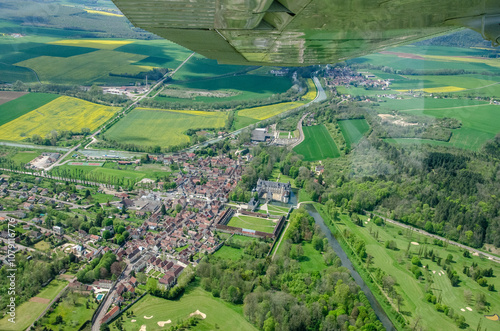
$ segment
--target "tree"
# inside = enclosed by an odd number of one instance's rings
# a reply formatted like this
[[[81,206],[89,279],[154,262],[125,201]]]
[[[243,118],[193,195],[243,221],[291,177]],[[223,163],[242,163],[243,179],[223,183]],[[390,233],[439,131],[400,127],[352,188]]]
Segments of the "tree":
[[[112,274],[118,277],[121,273],[122,269],[122,267],[119,262],[114,262],[111,266],[111,268],[110,269]]]
[[[109,230],[105,230],[103,233],[103,238],[106,240],[112,238],[112,235],[110,231]]]

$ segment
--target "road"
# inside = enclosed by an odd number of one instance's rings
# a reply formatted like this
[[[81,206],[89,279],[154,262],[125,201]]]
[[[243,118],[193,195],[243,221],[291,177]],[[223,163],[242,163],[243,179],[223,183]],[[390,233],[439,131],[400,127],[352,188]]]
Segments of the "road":
[[[132,266],[127,264],[127,266],[125,270],[117,280],[111,289],[105,297],[97,309],[100,309],[96,318],[92,326],[92,331],[100,331],[101,326],[101,322],[106,313],[113,302],[114,295],[116,288],[116,284],[123,279],[129,276],[132,270]]]
[[[291,109],[279,114],[274,116],[275,117],[282,116],[286,114],[291,111],[301,108],[305,108],[309,106],[314,103],[320,102],[326,100],[326,94],[318,78],[314,76],[313,80],[316,86],[318,92],[315,99],[304,105]],[[239,135],[242,131],[254,126],[255,126],[262,121],[252,124],[245,127],[232,132],[219,138],[215,138],[192,146],[183,151],[190,152],[194,152],[197,148],[210,145],[215,143],[226,138],[227,136],[232,135]],[[269,118],[262,120],[264,121],[269,120]]]
[[[386,222],[394,224],[404,228],[409,229],[423,235],[443,241],[466,250],[486,256],[487,258],[496,262],[500,264],[500,258],[496,256],[468,246],[454,241],[452,241],[440,236],[432,234],[424,230],[390,219],[377,214],[373,214],[380,217],[386,221]],[[365,210],[366,213],[372,213],[370,212]]]
[[[137,105],[141,101],[145,98],[147,98],[149,94],[153,91],[169,77],[171,77],[190,59],[195,53],[193,52],[174,70],[172,72],[168,72],[154,85],[145,93],[141,96],[137,98],[134,102],[124,109],[119,116],[126,116],[126,112]],[[83,149],[90,149],[87,147],[97,140],[95,136],[100,133],[103,128],[101,128],[89,137],[93,139]],[[57,165],[53,164],[52,167]],[[60,158],[61,161],[64,158]],[[73,150],[77,148],[76,146]],[[70,153],[68,152],[66,155]]]
[[[299,132],[299,136],[298,140],[294,143],[288,146],[289,149],[292,149],[301,143],[304,139],[304,135],[302,126],[303,120],[311,113],[307,112],[302,116],[297,125],[297,129]]]

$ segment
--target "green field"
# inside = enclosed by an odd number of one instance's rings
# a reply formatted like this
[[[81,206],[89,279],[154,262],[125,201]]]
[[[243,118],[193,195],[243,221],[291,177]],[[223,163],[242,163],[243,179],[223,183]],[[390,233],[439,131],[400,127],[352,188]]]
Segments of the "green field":
[[[430,97],[423,97],[421,98],[393,99],[390,99],[384,102],[381,102],[379,108],[390,111],[395,110],[407,111],[408,110],[438,109],[455,108],[466,106],[489,104],[489,102],[484,101],[480,100],[460,99],[452,99],[448,98],[444,99],[437,99]]]
[[[354,234],[366,244],[366,251],[373,256],[372,275],[376,272],[374,268],[379,268],[396,280],[395,290],[404,297],[400,309],[410,322],[414,322],[418,315],[422,318],[420,325],[429,330],[447,330],[458,329],[453,320],[435,309],[434,305],[424,300],[426,289],[426,280],[434,281],[430,287],[435,295],[442,298],[442,303],[452,308],[456,314],[463,315],[471,328],[475,329],[481,319],[483,329],[493,330],[498,328],[498,323],[486,319],[483,315],[488,314],[500,313],[500,298],[496,292],[491,292],[462,273],[463,265],[470,266],[474,261],[482,268],[493,268],[495,277],[487,278],[488,283],[494,284],[496,289],[500,284],[500,267],[497,263],[478,257],[465,258],[462,254],[463,250],[451,245],[444,247],[434,244],[430,238],[408,231],[396,225],[388,224],[382,227],[369,222],[360,227],[351,222],[347,215],[341,215],[340,220],[334,224],[339,233],[343,233],[346,229]],[[405,257],[405,252],[409,247],[411,256],[417,255],[420,248],[435,251],[444,261],[449,253],[453,256],[453,262],[449,265],[459,273],[460,282],[458,287],[453,287],[446,274],[439,276],[438,271],[443,270],[443,266],[438,266],[436,262],[421,257],[422,264],[429,267],[429,272],[422,268],[424,280],[420,281],[416,279],[409,269],[409,259]],[[483,293],[490,305],[487,312],[479,312],[475,304],[476,293]],[[389,240],[394,240],[397,246],[396,250],[385,248],[385,242]],[[473,299],[467,303],[464,297],[464,289],[470,290],[473,294]],[[378,235],[378,240],[373,236],[376,231]],[[363,221],[367,221],[366,217],[360,216]],[[474,311],[469,311],[465,307],[469,307]]]
[[[94,311],[97,306],[97,304],[93,302],[92,298],[87,296],[80,295],[76,294],[69,294],[75,296],[75,300],[74,302],[67,297],[60,301],[52,312],[45,315],[42,321],[43,325],[49,329],[47,330],[68,331],[77,330],[87,321],[91,320]],[[63,319],[63,323],[58,326],[56,322],[56,317],[60,315]],[[86,308],[87,300],[90,299],[89,308]]]
[[[486,141],[492,139],[500,130],[500,121],[498,121],[499,107],[495,105],[484,104],[482,105],[475,105],[446,109],[428,109],[424,110],[420,109],[407,111],[408,114],[415,115],[422,115],[440,118],[446,117],[455,118],[462,122],[462,128],[452,130],[453,134],[449,142],[441,142],[428,140],[412,139],[387,139],[391,142],[406,144],[408,143],[415,144],[429,143],[437,145],[451,146],[461,148],[473,150],[479,150]]]
[[[189,129],[211,129],[223,128],[227,117],[227,113],[219,112],[184,111],[136,108],[108,130],[105,134],[108,139],[123,143],[152,146],[158,145],[162,147],[179,145],[189,143],[190,139],[185,133]]]
[[[244,249],[240,248],[235,248],[228,246],[224,245],[212,255],[224,259],[234,260],[238,260],[242,257],[244,256]]]
[[[60,96],[56,94],[40,93],[29,93],[1,105],[0,106],[0,126],[18,118],[42,106],[59,97]]]
[[[32,302],[27,301],[21,304],[20,306],[16,307],[16,323],[14,324],[8,321],[8,317],[7,316],[0,320],[0,330],[5,331],[16,330],[24,330],[35,321],[35,320],[43,311],[48,305],[44,303]],[[44,299],[53,300],[60,291],[67,285],[67,281],[57,280],[53,280],[41,291],[35,296]]]
[[[328,158],[335,158],[341,156],[336,145],[325,126],[322,124],[320,125],[304,127],[303,128],[305,138],[304,141],[294,148],[294,151],[304,156],[304,160],[309,161],[313,161],[322,160]]]
[[[366,132],[369,130],[369,126],[365,119],[354,119],[350,120],[342,120],[338,121],[342,134],[346,142],[346,146],[349,148],[358,143]]]
[[[262,218],[243,215],[238,216],[233,216],[227,225],[230,226],[259,231],[269,233],[273,233],[276,223],[271,220]]]
[[[14,161],[20,163],[24,164],[28,163],[32,160],[41,155],[43,151],[41,150],[36,150],[32,151],[20,151],[18,152],[14,155],[10,157],[9,158]]]
[[[198,310],[206,315],[206,318],[201,320],[195,328],[197,330],[213,330],[217,329],[224,330],[256,330],[243,316],[242,307],[223,302],[222,300],[215,298],[209,293],[203,290],[199,287],[191,287],[184,293],[180,299],[171,301],[147,295],[136,303],[129,309],[134,312],[134,317],[127,317],[123,314],[123,330],[130,331],[138,331],[144,324],[146,331],[161,330],[165,330],[179,321],[189,318],[190,314]],[[167,324],[163,327],[158,327],[158,322],[165,321],[171,320],[172,324]],[[116,323],[111,323],[110,330],[117,330]],[[143,318],[153,316],[149,319]],[[132,323],[131,320],[137,320]]]

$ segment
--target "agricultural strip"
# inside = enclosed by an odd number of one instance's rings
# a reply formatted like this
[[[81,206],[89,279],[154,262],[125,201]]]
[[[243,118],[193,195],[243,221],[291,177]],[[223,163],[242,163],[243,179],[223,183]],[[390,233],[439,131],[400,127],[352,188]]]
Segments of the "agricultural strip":
[[[305,138],[304,141],[294,148],[295,152],[304,156],[304,160],[309,161],[313,161],[322,160],[328,158],[335,158],[341,156],[336,145],[325,126],[322,124],[320,125],[304,127],[303,128]]]
[[[88,128],[92,131],[112,117],[118,108],[105,106],[66,96],[62,96],[28,113],[23,115],[8,123],[0,126],[0,140],[8,140],[19,141],[36,134],[43,137],[54,130],[79,132],[84,128]],[[7,103],[1,106],[9,105]]]
[[[196,327],[197,330],[213,330],[217,329],[224,330],[237,330],[241,331],[256,330],[243,316],[242,307],[223,302],[221,299],[214,298],[210,293],[203,290],[199,287],[192,287],[187,290],[179,300],[168,300],[147,295],[136,303],[129,309],[134,312],[134,316],[130,317],[123,315],[123,330],[128,331],[136,331],[144,325],[146,330],[158,330],[167,329],[172,324],[168,324],[163,328],[158,327],[158,322],[171,320],[173,324],[183,320],[188,319],[190,314],[198,310],[207,315],[206,318],[200,321]],[[117,330],[116,323],[111,323],[110,330]],[[153,318],[146,319],[145,316]]]
[[[66,286],[67,282],[59,280],[53,280],[39,293],[35,297],[43,299],[41,300],[27,301],[16,307],[16,322],[15,324],[8,321],[9,315],[0,320],[0,330],[6,331],[13,330],[24,330],[35,321],[35,320],[44,310],[48,305],[45,301],[51,302],[61,290]]]
[[[116,40],[94,39],[65,39],[57,41],[51,42],[49,44],[59,45],[72,46],[83,47],[87,47],[101,49],[112,50],[118,47],[129,44],[135,42],[132,40]]]
[[[346,142],[346,146],[350,149],[353,145],[358,143],[366,132],[369,130],[369,126],[365,119],[353,119],[351,120],[342,120],[338,121],[340,128]]]
[[[55,94],[39,93],[29,93],[15,99],[7,102],[0,105],[0,126],[10,122],[50,102],[59,97],[60,96]]]
[[[189,143],[190,139],[185,133],[188,129],[223,128],[226,122],[227,114],[220,112],[189,111],[136,108],[116,124],[109,129],[105,134],[109,140],[114,140],[120,143],[154,146],[172,146]]]

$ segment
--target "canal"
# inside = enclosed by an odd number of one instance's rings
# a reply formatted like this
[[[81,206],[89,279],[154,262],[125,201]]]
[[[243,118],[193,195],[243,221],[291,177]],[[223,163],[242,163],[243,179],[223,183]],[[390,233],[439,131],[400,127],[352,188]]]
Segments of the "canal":
[[[369,287],[368,287],[359,274],[354,268],[351,262],[337,240],[332,234],[330,230],[325,223],[323,219],[312,204],[308,204],[304,206],[308,212],[314,219],[315,223],[319,225],[328,240],[330,245],[340,259],[343,266],[347,268],[356,282],[364,293],[378,318],[386,329],[387,330],[396,330],[383,309],[375,298]]]

